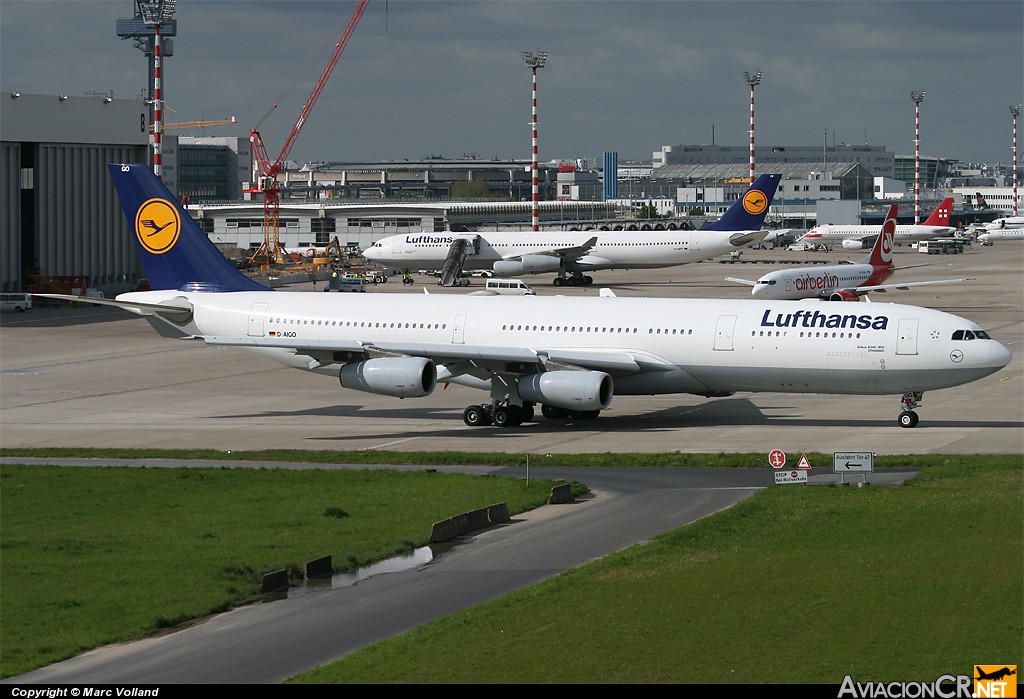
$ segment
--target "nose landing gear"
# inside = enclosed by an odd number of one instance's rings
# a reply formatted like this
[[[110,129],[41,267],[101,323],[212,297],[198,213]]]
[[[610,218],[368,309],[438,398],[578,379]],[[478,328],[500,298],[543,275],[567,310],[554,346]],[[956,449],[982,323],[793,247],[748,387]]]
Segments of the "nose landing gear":
[[[916,427],[919,421],[919,417],[914,409],[918,407],[923,396],[923,392],[905,392],[902,398],[902,411],[898,418],[899,425],[904,428],[911,428]]]

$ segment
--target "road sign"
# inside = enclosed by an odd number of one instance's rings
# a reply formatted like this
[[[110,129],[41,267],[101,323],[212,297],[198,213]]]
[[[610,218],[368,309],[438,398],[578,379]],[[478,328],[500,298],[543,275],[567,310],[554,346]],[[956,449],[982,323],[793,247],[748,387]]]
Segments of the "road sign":
[[[869,452],[834,452],[834,473],[857,473],[855,472],[868,473],[873,472],[873,453]]]
[[[802,469],[810,469],[811,467],[810,463],[806,456],[806,454],[802,454],[797,466],[797,468]]]
[[[802,483],[806,484],[808,481],[808,472],[805,470],[781,470],[774,473],[776,484],[797,483]]]
[[[773,449],[770,453],[768,457],[769,464],[774,468],[779,469],[785,465],[786,461],[786,457],[785,453],[778,449]]]

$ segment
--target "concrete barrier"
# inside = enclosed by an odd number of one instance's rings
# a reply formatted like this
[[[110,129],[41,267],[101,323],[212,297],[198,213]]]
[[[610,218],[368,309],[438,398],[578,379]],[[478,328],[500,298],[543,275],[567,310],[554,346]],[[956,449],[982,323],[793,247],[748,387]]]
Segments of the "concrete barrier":
[[[328,555],[313,560],[306,563],[304,574],[306,580],[321,578],[329,578],[333,576],[332,560],[332,556]]]
[[[288,589],[289,585],[287,575],[287,570],[281,570],[265,574],[262,579],[261,590],[262,593],[272,593]]]
[[[430,543],[447,541],[472,531],[485,528],[493,524],[507,521],[510,519],[507,508],[507,503],[499,503],[494,505],[454,516],[448,519],[437,522],[433,525],[430,539]]]
[[[564,484],[553,487],[548,502],[550,504],[562,504],[572,502],[575,500],[571,489],[571,484]]]

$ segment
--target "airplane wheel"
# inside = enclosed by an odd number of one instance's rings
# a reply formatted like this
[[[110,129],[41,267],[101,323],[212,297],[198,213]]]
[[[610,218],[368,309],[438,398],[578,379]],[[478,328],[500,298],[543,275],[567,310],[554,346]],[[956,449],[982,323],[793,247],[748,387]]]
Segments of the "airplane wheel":
[[[548,419],[562,419],[568,417],[570,411],[548,404],[543,404],[541,410],[541,412],[544,417]]]
[[[464,411],[463,418],[466,425],[471,427],[491,425],[491,419],[484,407],[479,405],[469,405]]]
[[[561,277],[555,277],[553,281],[553,285],[557,287],[562,287],[565,283],[565,279]]]
[[[502,406],[495,408],[493,414],[493,420],[495,425],[499,427],[511,427],[518,426],[522,421],[520,412],[517,406]]]
[[[916,412],[910,411],[903,411],[898,419],[900,426],[906,428],[913,428],[919,423],[919,417]]]
[[[533,420],[535,413],[533,405],[529,404],[525,404],[520,409],[522,417],[521,422],[529,422]]]
[[[583,279],[583,283],[588,286],[592,284],[593,282],[593,277],[591,276],[584,276]]]

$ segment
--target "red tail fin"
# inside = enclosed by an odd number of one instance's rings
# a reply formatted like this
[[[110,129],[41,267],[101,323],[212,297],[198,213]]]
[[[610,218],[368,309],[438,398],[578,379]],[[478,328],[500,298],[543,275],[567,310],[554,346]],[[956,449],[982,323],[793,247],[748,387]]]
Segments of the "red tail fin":
[[[923,225],[936,226],[950,226],[950,218],[953,202],[953,198],[945,198],[938,206],[930,216],[924,221]]]
[[[892,262],[894,244],[898,210],[898,205],[894,203],[890,206],[880,234],[877,238],[867,262],[877,268],[890,266]]]

